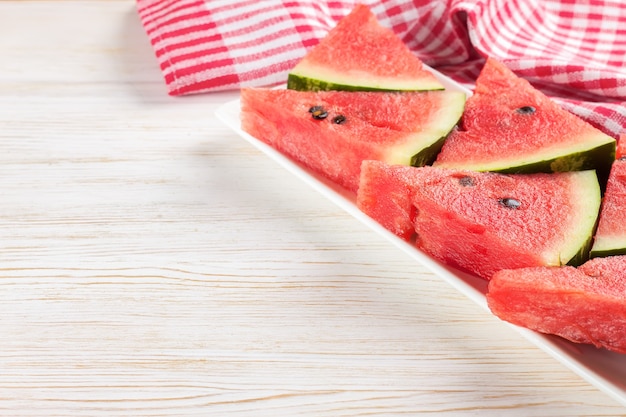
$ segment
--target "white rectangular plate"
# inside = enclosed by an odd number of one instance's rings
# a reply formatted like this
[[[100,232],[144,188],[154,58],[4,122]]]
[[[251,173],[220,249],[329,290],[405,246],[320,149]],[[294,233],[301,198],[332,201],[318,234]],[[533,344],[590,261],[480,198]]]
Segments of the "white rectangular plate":
[[[451,269],[427,256],[412,245],[386,230],[358,209],[353,196],[342,191],[340,187],[335,186],[264,143],[243,131],[240,124],[240,100],[234,100],[223,105],[216,112],[217,117],[239,135],[294,175],[347,212],[382,236],[489,312],[485,298],[486,282],[482,279]],[[507,324],[515,329],[531,342],[554,357],[590,383],[626,406],[626,355],[611,352],[588,345],[571,343],[561,338],[542,334],[517,326]],[[447,89],[463,91],[470,96],[471,92],[438,72],[431,70]]]

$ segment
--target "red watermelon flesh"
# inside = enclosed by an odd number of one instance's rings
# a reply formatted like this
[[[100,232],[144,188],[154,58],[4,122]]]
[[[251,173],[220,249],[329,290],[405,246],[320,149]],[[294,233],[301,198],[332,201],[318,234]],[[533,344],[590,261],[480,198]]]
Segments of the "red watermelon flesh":
[[[616,159],[626,158],[626,134],[622,134],[619,138],[617,143],[616,150]]]
[[[465,110],[459,129],[450,135],[433,165],[441,167],[485,171],[508,172],[549,172],[596,169],[600,178],[605,181],[615,153],[615,140],[564,109],[495,59],[489,57],[476,82],[475,93],[467,101]]]
[[[598,225],[590,255],[592,257],[612,255],[626,255],[626,159],[616,159],[612,166],[604,195],[600,213]]]
[[[362,168],[360,185],[357,196],[357,207],[403,239],[414,239],[417,247],[442,262],[468,271],[489,280],[497,270],[530,266],[556,266],[578,261],[585,255],[594,229],[600,202],[600,188],[594,171],[587,171],[547,174],[503,174],[423,167],[419,168],[389,165],[378,161],[364,161]]]
[[[241,90],[241,120],[243,130],[327,178],[355,193],[358,185],[361,162],[366,159],[377,159],[399,164],[423,164],[432,162],[445,137],[461,117],[465,98],[464,93],[449,91],[437,91],[417,93],[348,92],[338,91],[309,92],[275,89],[248,89]]]
[[[617,352],[626,353],[626,256],[613,256],[604,258],[595,258],[578,267],[537,267],[497,271],[488,284],[487,302],[492,312],[501,319],[539,332],[558,335],[574,342],[591,344]]]

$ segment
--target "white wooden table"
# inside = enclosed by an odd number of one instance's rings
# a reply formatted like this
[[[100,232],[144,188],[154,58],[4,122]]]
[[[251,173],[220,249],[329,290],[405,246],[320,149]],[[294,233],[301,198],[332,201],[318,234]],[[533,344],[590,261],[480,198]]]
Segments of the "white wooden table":
[[[471,416],[626,416],[626,410],[463,296],[250,146],[218,121],[213,113],[221,104],[237,97],[237,92],[169,98],[132,1],[4,1],[0,3],[0,351],[0,416],[397,416],[414,415]]]

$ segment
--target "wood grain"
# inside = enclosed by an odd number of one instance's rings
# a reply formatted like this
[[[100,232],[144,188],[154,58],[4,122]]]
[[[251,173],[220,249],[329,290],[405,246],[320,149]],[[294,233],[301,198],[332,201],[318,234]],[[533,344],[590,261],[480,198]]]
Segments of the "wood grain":
[[[0,416],[396,416],[401,415],[488,416],[626,416],[624,409],[474,304],[238,138],[213,116],[214,109],[237,96],[237,91],[180,98],[168,97],[132,1],[0,2],[0,334]]]

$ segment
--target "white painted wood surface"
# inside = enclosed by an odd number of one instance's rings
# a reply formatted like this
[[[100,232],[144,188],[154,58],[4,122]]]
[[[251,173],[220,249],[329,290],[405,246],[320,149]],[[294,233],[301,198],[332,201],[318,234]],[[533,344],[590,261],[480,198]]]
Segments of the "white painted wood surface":
[[[177,98],[167,96],[158,68],[135,12],[134,1],[0,1],[0,353],[0,416],[389,416],[422,415],[465,416],[626,416],[625,409],[432,275],[368,229],[289,175],[222,125],[212,113],[221,104],[236,97],[236,92]]]

